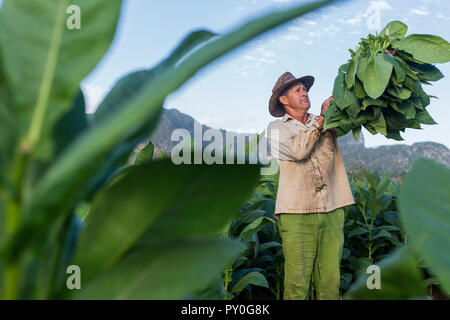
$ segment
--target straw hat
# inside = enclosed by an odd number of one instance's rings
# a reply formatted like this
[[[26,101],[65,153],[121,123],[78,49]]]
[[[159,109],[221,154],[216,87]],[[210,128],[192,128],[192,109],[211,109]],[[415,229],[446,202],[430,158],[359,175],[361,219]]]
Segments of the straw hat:
[[[284,108],[279,99],[280,95],[282,94],[284,90],[293,84],[299,82],[303,83],[306,87],[307,91],[311,88],[314,82],[314,76],[304,76],[299,78],[295,78],[290,72],[286,72],[279,77],[272,91],[272,95],[269,101],[269,111],[272,116],[276,117],[280,117],[284,116],[285,112]]]

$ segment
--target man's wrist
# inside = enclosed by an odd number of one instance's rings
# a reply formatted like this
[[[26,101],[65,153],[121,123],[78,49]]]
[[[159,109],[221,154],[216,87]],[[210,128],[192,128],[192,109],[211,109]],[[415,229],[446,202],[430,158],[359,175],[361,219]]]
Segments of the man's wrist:
[[[320,130],[322,130],[324,121],[325,121],[325,117],[321,114],[321,116],[320,114],[317,120],[317,125],[315,125],[316,128]]]

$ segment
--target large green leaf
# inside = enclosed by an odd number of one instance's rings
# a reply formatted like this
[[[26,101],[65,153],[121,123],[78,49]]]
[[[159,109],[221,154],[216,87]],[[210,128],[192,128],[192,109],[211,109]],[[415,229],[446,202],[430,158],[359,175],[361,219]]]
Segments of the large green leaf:
[[[261,286],[267,288],[269,287],[267,280],[265,276],[259,272],[254,271],[248,273],[243,277],[241,278],[237,284],[233,287],[232,292],[234,293],[238,293],[245,289],[248,285],[252,285]]]
[[[150,140],[145,147],[139,151],[139,152],[136,156],[134,163],[136,165],[151,161],[152,161],[154,153],[155,148],[152,142]]]
[[[380,106],[384,103],[383,102],[381,99],[373,99],[369,97],[362,99],[362,110],[365,110],[367,106]]]
[[[419,79],[416,73],[417,72],[414,72],[404,60],[397,56],[394,56],[394,58],[398,63],[401,67],[407,76],[411,77],[413,79],[418,81]],[[388,54],[387,56],[389,56]],[[387,59],[389,59],[388,57]]]
[[[360,81],[364,82],[365,78],[365,73],[369,62],[369,58],[366,56],[361,56],[358,61],[357,68],[357,75]]]
[[[353,87],[355,83],[355,80],[358,63],[358,56],[356,56],[351,60],[347,74],[346,80],[347,88],[349,89]]]
[[[408,101],[405,101],[399,104],[398,105],[399,112],[400,112],[405,115],[406,119],[415,119],[416,117],[416,109],[414,105]]]
[[[380,33],[380,35],[385,35],[389,37],[390,38],[404,38],[407,32],[408,28],[405,24],[399,21],[391,21],[384,27]]]
[[[389,82],[392,73],[393,65],[383,56],[387,55],[385,53],[381,54],[378,54],[370,59],[364,74],[364,88],[370,98],[376,99],[380,97],[384,92]]]
[[[384,55],[385,59],[387,60],[393,65],[396,77],[396,80],[399,82],[404,82],[406,75],[405,71],[403,69],[397,61],[396,59],[389,55]]]
[[[69,111],[62,115],[62,116],[56,123],[53,130],[53,135],[55,143],[55,157],[60,155],[67,147],[71,143],[85,130],[87,129],[88,125],[86,114],[85,101],[83,93],[81,90],[79,90]]]
[[[380,288],[369,289],[367,285],[368,278],[371,274],[362,273],[363,275],[352,285],[344,296],[344,299],[371,300],[396,300],[420,298],[425,298],[425,292],[422,286],[422,278],[421,273],[417,266],[417,259],[415,258],[413,250],[409,247],[402,247],[377,264],[380,269]]]
[[[0,15],[0,48],[4,62],[5,74],[8,80],[14,102],[14,108],[23,145],[30,149],[36,156],[47,160],[51,158],[53,153],[53,143],[50,137],[55,123],[70,107],[77,93],[80,81],[92,71],[109,47],[114,36],[121,4],[121,0],[72,0],[57,0],[53,1],[41,0],[30,1],[24,0],[5,0],[1,8]],[[66,11],[70,5],[78,5],[82,16],[80,29],[70,30],[65,24],[69,16]]]
[[[0,49],[0,124],[0,177],[5,173],[10,172],[10,168],[14,163],[13,154],[18,132],[17,124],[17,120],[14,113],[14,108],[13,108],[11,92],[5,76],[2,55]],[[6,175],[1,178],[6,180]]]
[[[276,220],[263,216],[258,218],[246,226],[239,236],[239,239],[243,239],[251,236],[256,233],[267,224],[276,224]]]
[[[419,76],[421,80],[433,81],[437,81],[443,78],[444,76],[438,68],[431,64],[414,64],[413,69],[419,72]]]
[[[422,158],[415,161],[410,171],[406,176],[404,182],[400,187],[398,198],[398,203],[400,212],[404,225],[406,231],[409,235],[409,241],[415,242],[417,251],[425,260],[426,264],[434,275],[438,277],[446,293],[450,295],[450,275],[448,271],[450,268],[450,253],[448,249],[450,246],[450,240],[449,236],[450,228],[449,216],[450,210],[450,188],[448,182],[450,178],[450,169],[446,166],[426,158]]]
[[[356,102],[357,102],[357,98],[352,90],[347,89],[345,78],[347,77],[345,75],[349,65],[348,63],[343,65],[339,69],[338,75],[336,78],[334,83],[333,94],[335,104],[342,110]]]
[[[86,226],[81,236],[78,253],[75,263],[83,269],[83,277],[87,279],[97,272],[106,268],[113,264],[137,241],[145,243],[189,236],[213,235],[220,230],[235,214],[241,205],[250,194],[252,187],[257,180],[259,169],[257,165],[176,165],[167,159],[160,161],[150,162],[130,167],[126,175],[110,187],[98,193],[94,199],[86,222]]]
[[[174,68],[177,63],[187,54],[197,46],[217,35],[207,30],[198,30],[190,33],[181,41],[170,55],[156,66],[147,70],[140,70],[127,75],[119,80],[100,104],[97,109],[92,120],[94,126],[96,125],[116,112],[144,89],[145,83],[153,79],[157,78],[159,73],[164,69]],[[127,164],[128,159],[133,148],[140,142],[148,137],[157,124],[161,113],[165,96],[161,102],[161,108],[159,113],[156,113],[139,126],[135,126],[125,138],[109,152],[107,159],[103,164],[97,175],[93,178],[90,184],[90,190],[86,197],[89,200],[94,193],[113,175],[117,173],[123,165]]]
[[[127,299],[182,299],[194,291],[203,288],[216,278],[228,264],[236,258],[244,248],[243,244],[226,239],[205,239],[188,238],[159,241],[134,248],[124,259],[111,269],[85,284],[82,289],[75,292],[75,299],[116,299],[120,300]]]
[[[351,118],[356,119],[358,114],[361,110],[361,108],[360,104],[358,100],[355,101],[355,102],[350,105],[350,106],[345,109],[346,112]]]
[[[362,99],[366,97],[367,97],[367,93],[365,91],[362,82],[357,78],[359,77],[355,77],[355,81],[354,90],[355,94],[358,98]]]
[[[410,34],[405,38],[393,44],[393,47],[398,49],[403,50],[413,55],[415,59],[422,61],[426,63],[444,63],[450,61],[450,44],[444,39],[438,36],[425,34]]]
[[[220,274],[213,280],[203,288],[194,291],[193,294],[193,298],[199,300],[225,300],[226,298],[226,294],[224,284],[224,280],[222,279],[222,275]],[[188,297],[184,299],[190,299],[190,297]]]
[[[376,188],[376,198],[380,199],[387,189],[390,181],[390,174],[388,173],[386,173],[381,179],[377,185]]]
[[[408,99],[411,95],[411,90],[407,89],[409,88],[404,88],[398,89],[394,87],[391,87],[386,90],[390,93],[390,94],[400,99],[404,100]]]
[[[366,123],[368,124],[373,128],[374,128],[377,133],[380,133],[386,136],[387,135],[386,128],[386,122],[382,112],[380,112],[380,117],[379,115],[378,119],[372,120]]]
[[[39,243],[39,239],[45,236],[46,225],[61,214],[60,207],[67,202],[75,201],[79,191],[89,180],[93,174],[102,165],[102,161],[107,153],[114,149],[117,144],[129,135],[130,130],[148,122],[148,118],[155,118],[161,112],[161,103],[168,93],[172,92],[181,86],[199,70],[219,57],[266,31],[313,10],[333,2],[332,0],[325,0],[302,5],[272,13],[253,20],[231,32],[208,43],[187,57],[175,68],[166,68],[161,71],[157,78],[146,82],[143,89],[112,115],[86,132],[61,155],[41,180],[28,204],[26,210],[33,213],[21,227],[20,231],[9,241],[8,253],[10,258],[15,257],[25,248],[25,244]]]
[[[344,109],[345,108],[344,103],[345,94],[346,90],[345,81],[345,71],[348,67],[348,63],[339,67],[338,76],[335,78],[333,91],[333,95],[335,103],[340,109]]]
[[[437,124],[434,120],[430,115],[427,110],[421,110],[416,113],[416,119],[419,120],[420,123],[432,125],[433,124]]]
[[[352,133],[355,141],[358,141],[361,131],[361,125],[358,126],[352,129]]]
[[[364,169],[364,174],[366,178],[367,181],[372,189],[376,190],[378,185],[378,182],[375,176],[369,172],[365,170]]]

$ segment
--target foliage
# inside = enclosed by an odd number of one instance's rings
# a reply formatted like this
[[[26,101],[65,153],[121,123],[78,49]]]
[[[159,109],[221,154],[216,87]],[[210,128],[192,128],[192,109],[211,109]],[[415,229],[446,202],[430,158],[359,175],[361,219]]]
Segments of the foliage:
[[[421,158],[415,162],[410,172],[406,175],[404,183],[400,187],[398,194],[398,203],[402,223],[409,239],[407,245],[399,248],[391,255],[379,263],[381,270],[381,290],[369,290],[366,285],[367,276],[362,277],[350,288],[345,297],[349,299],[386,299],[425,298],[423,287],[433,284],[440,284],[440,289],[448,296],[450,292],[448,270],[450,266],[450,255],[447,249],[449,245],[448,228],[448,215],[450,211],[448,200],[450,193],[448,182],[450,175],[450,168],[429,159]],[[423,273],[420,267],[424,267],[434,276],[423,281]]]
[[[341,288],[343,291],[347,290],[350,284],[362,274],[365,273],[367,267],[379,261],[395,248],[406,241],[406,236],[403,231],[396,207],[398,184],[386,174],[382,178],[375,172],[374,174],[364,171],[366,182],[359,180],[351,184],[352,193],[355,201],[355,205],[346,207],[345,212],[346,217],[344,227],[344,233],[345,239],[342,259],[341,262]]]
[[[153,68],[133,72],[120,79],[101,103],[91,120],[86,119],[84,99],[78,85],[96,66],[113,41],[121,5],[121,0],[60,0],[50,3],[46,0],[4,0],[0,13],[0,187],[0,296],[9,299],[83,298],[132,299],[154,298],[181,299],[217,277],[229,261],[239,253],[243,245],[232,240],[218,238],[217,234],[234,214],[253,186],[258,176],[258,166],[244,165],[225,166],[189,165],[176,166],[167,159],[152,162],[148,155],[142,154],[136,164],[130,166],[127,161],[135,146],[149,136],[158,121],[166,96],[177,89],[209,63],[264,32],[294,18],[318,8],[333,1],[319,1],[286,9],[257,18],[222,36],[206,30],[190,32],[167,57]],[[73,263],[79,265],[83,275],[82,290],[74,292],[66,289],[64,279],[67,266]],[[67,30],[65,20],[67,7],[72,4],[79,5],[83,16],[81,30]]]
[[[241,256],[232,263],[226,271],[225,278],[228,299],[257,299],[262,297],[276,299],[282,299],[282,287],[284,275],[284,259],[282,251],[281,237],[278,228],[278,224],[274,215],[275,202],[277,183],[276,178],[264,177],[260,180],[260,184],[252,194],[251,198],[242,207],[237,218],[233,219],[227,232],[227,236],[245,240],[248,246]],[[258,275],[257,282],[246,281],[249,274]]]
[[[337,135],[341,136],[352,130],[356,142],[363,126],[372,134],[380,133],[390,139],[403,140],[399,132],[404,132],[406,128],[421,129],[420,124],[436,124],[426,109],[432,96],[427,95],[421,84],[431,85],[430,81],[439,81],[444,75],[431,63],[442,63],[450,61],[450,44],[445,40],[437,36],[424,34],[411,34],[405,37],[407,30],[407,26],[399,21],[391,21],[380,33],[375,35],[369,34],[367,38],[362,38],[356,51],[350,50],[351,56],[347,63],[341,66],[335,80],[333,92],[334,101],[330,104],[330,108],[326,111],[324,129],[336,127]],[[394,55],[387,54],[384,50],[394,51]]]
[[[414,296],[425,298],[425,288],[429,289],[429,297],[440,296],[440,279],[432,274],[419,255],[413,255],[409,248],[409,237],[404,228],[402,219],[397,210],[400,185],[387,174],[381,177],[377,172],[371,173],[364,171],[364,178],[349,176],[351,187],[356,204],[346,207],[344,231],[345,240],[341,265],[341,294],[347,298],[372,299],[405,299]],[[224,296],[228,299],[240,300],[245,299],[283,299],[284,259],[282,251],[282,241],[278,228],[278,224],[273,215],[274,212],[278,175],[262,177],[258,186],[224,233],[230,237],[239,238],[244,231],[252,230],[245,239],[248,247],[226,270],[223,277]],[[365,295],[355,294],[355,288],[364,289],[367,279],[366,268],[374,263],[382,268],[382,290],[373,290]],[[247,281],[246,274],[258,274],[257,281]],[[309,296],[314,299],[314,282]],[[446,199],[443,194],[439,198]],[[434,220],[429,220],[431,226]],[[414,182],[408,186],[415,186]],[[433,252],[430,245],[429,251]],[[235,291],[235,286],[240,284]],[[265,286],[266,281],[269,287]],[[350,292],[346,294],[350,287]]]

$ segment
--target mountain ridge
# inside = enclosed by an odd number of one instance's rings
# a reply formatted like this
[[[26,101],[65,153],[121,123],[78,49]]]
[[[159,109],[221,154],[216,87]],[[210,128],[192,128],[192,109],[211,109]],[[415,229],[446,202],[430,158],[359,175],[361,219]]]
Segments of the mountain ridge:
[[[414,160],[421,156],[433,159],[450,167],[450,150],[444,145],[434,142],[429,141],[412,143],[412,145],[401,144],[391,145],[383,145],[375,147],[366,147],[363,132],[357,141],[355,141],[351,132],[343,136],[338,138],[338,143],[347,171],[352,172],[360,171],[363,168],[369,171],[377,171],[380,175],[390,171],[392,177],[401,177],[409,170]],[[144,146],[149,139],[159,149],[169,155],[173,147],[179,143],[179,140],[171,141],[171,137],[175,129],[185,129],[193,138],[194,134],[194,125],[201,126],[202,134],[209,128],[221,133],[224,141],[227,134],[242,138],[247,137],[248,139],[255,136],[257,133],[237,133],[229,130],[212,128],[201,124],[191,116],[183,113],[174,108],[164,108],[159,122],[156,128],[150,137],[145,141]],[[210,141],[203,141],[203,148],[212,142]]]

